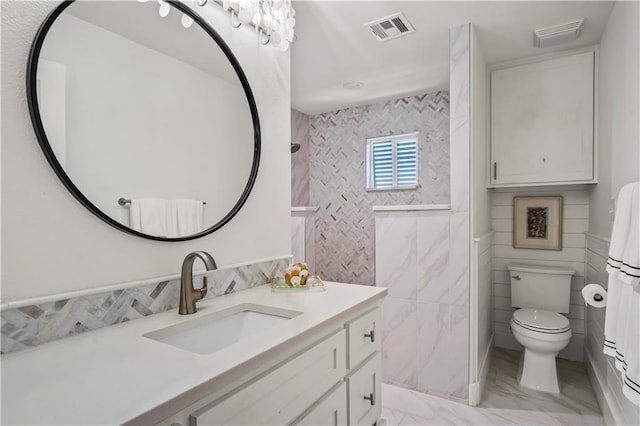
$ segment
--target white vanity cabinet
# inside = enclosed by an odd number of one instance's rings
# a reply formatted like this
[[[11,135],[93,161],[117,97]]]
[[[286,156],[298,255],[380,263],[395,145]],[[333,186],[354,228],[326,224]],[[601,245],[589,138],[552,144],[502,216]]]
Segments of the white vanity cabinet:
[[[491,71],[491,106],[490,187],[585,183],[596,183],[594,118],[595,84],[595,50],[586,51]]]
[[[276,361],[275,366],[255,376],[248,375],[232,385],[204,397],[159,424],[163,426],[248,425],[373,425],[381,417],[381,308],[376,306],[362,310],[331,329],[322,331],[318,340],[308,343],[302,348],[293,349]]]

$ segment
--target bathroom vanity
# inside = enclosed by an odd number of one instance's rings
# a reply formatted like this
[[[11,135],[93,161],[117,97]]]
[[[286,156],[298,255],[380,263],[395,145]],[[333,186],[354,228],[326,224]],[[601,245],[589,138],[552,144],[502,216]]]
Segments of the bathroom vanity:
[[[180,315],[174,310],[76,336],[2,357],[2,424],[140,424],[183,425],[232,424],[374,424],[381,415],[381,303],[387,291],[382,288],[328,282],[324,291],[273,292],[267,285],[202,302],[194,315]],[[199,345],[203,331],[211,330],[212,346]]]

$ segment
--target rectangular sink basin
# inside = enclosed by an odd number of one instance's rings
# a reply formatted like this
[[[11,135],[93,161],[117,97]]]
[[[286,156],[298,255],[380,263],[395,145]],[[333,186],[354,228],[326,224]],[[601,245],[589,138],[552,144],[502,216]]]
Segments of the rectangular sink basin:
[[[264,331],[285,323],[302,312],[255,304],[241,304],[217,312],[144,334],[143,336],[148,338],[198,354],[210,354]]]

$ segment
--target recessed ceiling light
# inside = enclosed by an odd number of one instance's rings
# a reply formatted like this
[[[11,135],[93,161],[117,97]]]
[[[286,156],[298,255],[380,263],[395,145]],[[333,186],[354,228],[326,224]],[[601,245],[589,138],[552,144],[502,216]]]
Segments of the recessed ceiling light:
[[[343,84],[343,88],[349,90],[357,90],[361,89],[364,85],[364,83],[363,82],[351,81],[352,82],[347,82]]]

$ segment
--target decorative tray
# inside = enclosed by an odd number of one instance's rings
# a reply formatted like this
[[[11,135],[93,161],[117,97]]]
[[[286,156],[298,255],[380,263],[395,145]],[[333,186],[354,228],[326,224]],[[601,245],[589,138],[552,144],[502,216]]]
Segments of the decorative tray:
[[[315,275],[307,278],[305,285],[293,285],[287,284],[284,277],[272,277],[270,280],[270,286],[273,290],[284,291],[302,291],[307,290],[324,291],[324,283],[319,276]]]

